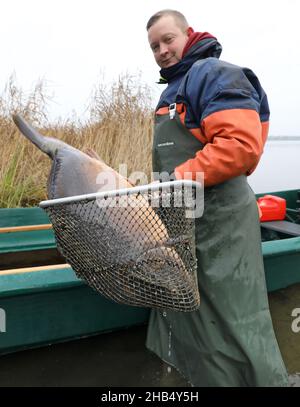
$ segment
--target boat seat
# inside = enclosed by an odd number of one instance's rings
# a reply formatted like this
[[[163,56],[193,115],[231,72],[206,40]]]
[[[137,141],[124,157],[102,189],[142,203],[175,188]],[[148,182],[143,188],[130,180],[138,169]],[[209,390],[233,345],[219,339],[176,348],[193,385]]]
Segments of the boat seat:
[[[51,249],[56,248],[56,243],[53,230],[52,229],[44,230],[22,231],[13,233],[9,232],[7,233],[3,232],[4,228],[0,228],[0,254],[7,253],[16,253],[26,251],[38,250],[47,249]]]
[[[284,233],[293,236],[300,236],[300,225],[295,223],[283,220],[284,221],[275,221],[261,222],[261,227],[278,232]]]

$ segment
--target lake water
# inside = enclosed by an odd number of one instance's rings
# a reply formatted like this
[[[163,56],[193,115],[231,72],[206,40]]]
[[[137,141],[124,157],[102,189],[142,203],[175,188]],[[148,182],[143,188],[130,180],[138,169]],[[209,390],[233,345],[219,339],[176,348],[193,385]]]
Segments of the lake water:
[[[268,192],[274,192],[279,190],[298,189],[300,190],[300,139],[297,137],[295,141],[291,140],[285,141],[275,141],[271,140],[266,143],[264,153],[258,166],[253,174],[248,179],[248,181],[255,193]]]

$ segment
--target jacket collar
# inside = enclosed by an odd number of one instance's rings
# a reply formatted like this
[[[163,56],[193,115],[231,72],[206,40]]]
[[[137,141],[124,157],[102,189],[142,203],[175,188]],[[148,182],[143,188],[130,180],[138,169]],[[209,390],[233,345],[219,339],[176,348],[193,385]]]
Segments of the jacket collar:
[[[197,60],[206,58],[211,57],[219,58],[222,51],[222,47],[215,37],[211,37],[199,41],[193,45],[191,47],[185,54],[183,58],[176,64],[170,67],[161,69],[160,72],[161,77],[158,83],[163,83],[161,84],[169,83],[177,77],[182,75],[186,73],[190,68]]]

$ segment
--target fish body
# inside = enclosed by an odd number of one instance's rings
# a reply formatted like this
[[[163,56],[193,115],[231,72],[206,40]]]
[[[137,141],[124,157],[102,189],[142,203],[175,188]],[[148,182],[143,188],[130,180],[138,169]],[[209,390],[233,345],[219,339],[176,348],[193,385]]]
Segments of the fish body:
[[[80,205],[73,203],[62,206],[54,211],[50,206],[48,211],[56,236],[58,248],[80,278],[84,279],[88,284],[105,295],[119,302],[124,302],[128,304],[169,308],[183,310],[186,295],[195,284],[194,277],[187,269],[181,258],[172,246],[167,229],[158,215],[142,195],[134,194],[129,197],[112,198],[110,203],[101,208],[96,201]],[[133,187],[127,180],[97,157],[94,152],[85,153],[55,138],[43,136],[19,115],[14,115],[13,119],[22,134],[53,160],[47,188],[49,199],[54,199],[108,191],[123,188]],[[130,199],[129,205],[120,205],[122,199]],[[197,297],[192,308],[197,308],[199,302]]]

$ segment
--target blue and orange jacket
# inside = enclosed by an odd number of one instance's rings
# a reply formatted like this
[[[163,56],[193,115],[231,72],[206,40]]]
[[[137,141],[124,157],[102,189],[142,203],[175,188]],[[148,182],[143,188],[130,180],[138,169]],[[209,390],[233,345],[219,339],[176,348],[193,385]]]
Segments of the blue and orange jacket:
[[[221,47],[215,38],[211,37],[200,41],[191,48],[180,62],[170,67],[160,71],[162,77],[168,84],[167,88],[163,91],[156,110],[156,115],[165,114],[170,104],[176,102],[179,115],[182,123],[204,145],[203,149],[198,151],[194,157],[176,167],[176,176],[183,178],[186,171],[193,174],[203,171],[205,186],[212,186],[243,174],[250,175],[259,162],[268,133],[269,117],[269,109],[267,97],[256,76],[250,69],[237,66],[218,59],[221,53]]]

